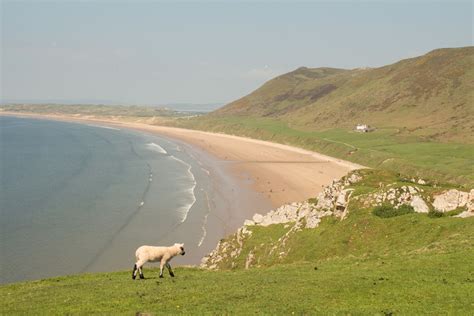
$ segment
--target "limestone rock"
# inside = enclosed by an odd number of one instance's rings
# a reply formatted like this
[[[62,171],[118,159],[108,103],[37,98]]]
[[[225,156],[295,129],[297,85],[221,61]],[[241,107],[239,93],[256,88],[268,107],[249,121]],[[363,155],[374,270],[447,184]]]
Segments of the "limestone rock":
[[[451,189],[443,193],[434,197],[433,205],[436,210],[443,212],[447,212],[456,209],[456,208],[465,206],[468,204],[470,193],[465,192],[454,189]]]
[[[318,226],[321,221],[321,219],[316,216],[310,216],[312,217],[308,217],[306,221],[306,228],[311,228],[309,229],[316,228]]]
[[[429,208],[428,206],[423,199],[419,196],[413,196],[411,201],[410,204],[414,209],[416,213],[427,213],[429,212]]]
[[[254,226],[255,224],[256,223],[252,220],[245,220],[244,222],[244,226]]]
[[[257,224],[258,224],[262,222],[263,220],[263,215],[257,213],[255,214],[254,215],[252,219],[256,225]]]

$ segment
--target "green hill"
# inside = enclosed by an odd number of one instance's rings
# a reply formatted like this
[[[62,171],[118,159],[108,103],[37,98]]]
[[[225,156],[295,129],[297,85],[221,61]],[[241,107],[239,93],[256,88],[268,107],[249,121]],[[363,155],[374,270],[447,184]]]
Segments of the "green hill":
[[[330,128],[352,129],[358,123],[369,124],[376,127],[391,127],[399,129],[403,135],[415,134],[439,140],[459,140],[472,143],[474,138],[474,47],[438,49],[420,57],[403,60],[394,64],[378,68],[345,70],[328,68],[301,68],[271,80],[250,94],[216,111],[215,116],[244,116],[277,118],[303,129],[314,130],[324,130]]]
[[[418,176],[437,181],[474,187],[474,47],[435,50],[423,56],[404,60],[381,68],[344,70],[331,68],[301,68],[271,80],[250,94],[225,106],[211,114],[190,119],[178,119],[166,124],[177,126],[245,136],[297,146],[372,167],[395,171],[410,176]],[[355,133],[354,128],[357,123],[369,124],[376,130],[369,133]]]

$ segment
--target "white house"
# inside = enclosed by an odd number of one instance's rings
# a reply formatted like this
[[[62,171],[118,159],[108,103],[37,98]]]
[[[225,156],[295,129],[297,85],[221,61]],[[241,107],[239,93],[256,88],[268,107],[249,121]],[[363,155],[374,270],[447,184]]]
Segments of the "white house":
[[[355,129],[356,131],[361,132],[368,132],[372,130],[370,126],[366,124],[358,124]]]

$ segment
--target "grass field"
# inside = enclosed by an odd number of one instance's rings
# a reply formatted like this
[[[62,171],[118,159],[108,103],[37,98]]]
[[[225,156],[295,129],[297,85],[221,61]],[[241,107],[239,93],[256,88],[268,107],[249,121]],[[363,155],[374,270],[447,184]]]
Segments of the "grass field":
[[[304,148],[365,165],[370,167],[390,170],[416,177],[423,177],[440,182],[456,183],[468,187],[474,187],[474,144],[452,143],[446,143],[431,141],[415,135],[406,136],[397,129],[392,127],[380,128],[373,132],[367,133],[358,133],[353,131],[340,129],[332,129],[324,131],[317,131],[303,130],[292,126],[288,123],[273,118],[229,117],[204,116],[191,120],[187,119],[176,120],[173,124],[183,127],[200,129],[244,136],[282,143]]]
[[[313,260],[318,248],[313,249],[308,258],[295,263],[245,270],[208,271],[191,268],[175,268],[176,278],[159,279],[157,270],[145,270],[146,280],[132,281],[130,271],[54,278],[46,280],[15,284],[0,287],[2,299],[1,308],[4,314],[20,313],[24,314],[115,313],[129,314],[139,312],[158,314],[199,314],[206,313],[221,314],[225,313],[306,314],[310,313],[338,314],[446,314],[469,315],[473,308],[474,273],[472,269],[473,253],[472,240],[461,249],[456,247],[439,252],[428,249],[394,255],[373,255],[341,257],[333,253],[330,258]],[[451,234],[450,238],[462,244],[466,243],[461,234]],[[387,248],[396,243],[393,239],[389,240],[382,238],[379,243],[386,241]],[[443,222],[437,234],[447,231]],[[434,240],[431,248],[436,248]]]
[[[158,270],[145,270],[146,280],[132,281],[130,271],[54,278],[46,280],[23,283],[0,287],[2,314],[134,314],[138,312],[154,314],[297,314],[372,314],[376,315],[405,314],[446,314],[469,315],[474,308],[472,291],[474,287],[474,273],[472,269],[473,251],[458,251],[434,255],[422,254],[391,257],[349,258],[297,263],[266,268],[256,268],[248,270],[224,271],[214,272],[190,268],[175,268],[176,278],[158,279]]]

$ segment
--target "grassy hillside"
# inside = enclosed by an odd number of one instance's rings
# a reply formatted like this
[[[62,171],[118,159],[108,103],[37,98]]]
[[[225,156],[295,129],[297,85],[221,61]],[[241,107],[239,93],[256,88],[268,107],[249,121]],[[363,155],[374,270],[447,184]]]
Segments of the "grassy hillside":
[[[474,259],[474,218],[432,217],[422,214],[409,214],[391,218],[380,218],[354,201],[350,206],[349,216],[343,221],[327,218],[318,228],[301,230],[290,236],[284,250],[287,254],[282,260],[268,252],[277,240],[291,228],[280,225],[249,228],[254,232],[244,243],[244,248],[232,267],[216,271],[179,267],[175,268],[176,278],[159,279],[157,270],[145,269],[145,280],[131,280],[131,271],[61,277],[44,280],[0,286],[2,314],[86,314],[90,313],[109,314],[240,314],[372,314],[376,315],[407,314],[446,314],[469,315],[474,308],[474,271],[471,266]],[[354,196],[362,196],[376,190],[383,181],[406,186],[406,181],[393,174],[381,171],[366,170],[364,180],[354,186]],[[242,268],[243,262],[251,250],[255,255],[255,264],[248,270]],[[445,188],[423,185],[424,191],[427,195]]]
[[[298,146],[362,164],[370,167],[391,170],[408,175],[425,177],[435,181],[456,183],[471,188],[474,184],[474,47],[435,50],[423,56],[404,60],[391,65],[378,68],[345,70],[329,68],[301,68],[271,80],[250,94],[208,115],[184,120],[177,119],[171,124],[183,127],[240,135]],[[365,123],[375,127],[376,131],[369,133],[359,133],[352,131],[357,123]]]
[[[352,129],[357,123],[365,123],[378,127],[392,127],[398,129],[402,135],[416,135],[438,140],[457,140],[463,142],[474,143],[474,47],[438,49],[420,57],[403,60],[394,64],[378,68],[345,70],[326,68],[300,68],[269,81],[250,94],[216,111],[214,116],[242,116],[278,118],[285,122],[304,130],[322,130],[330,128]]]

